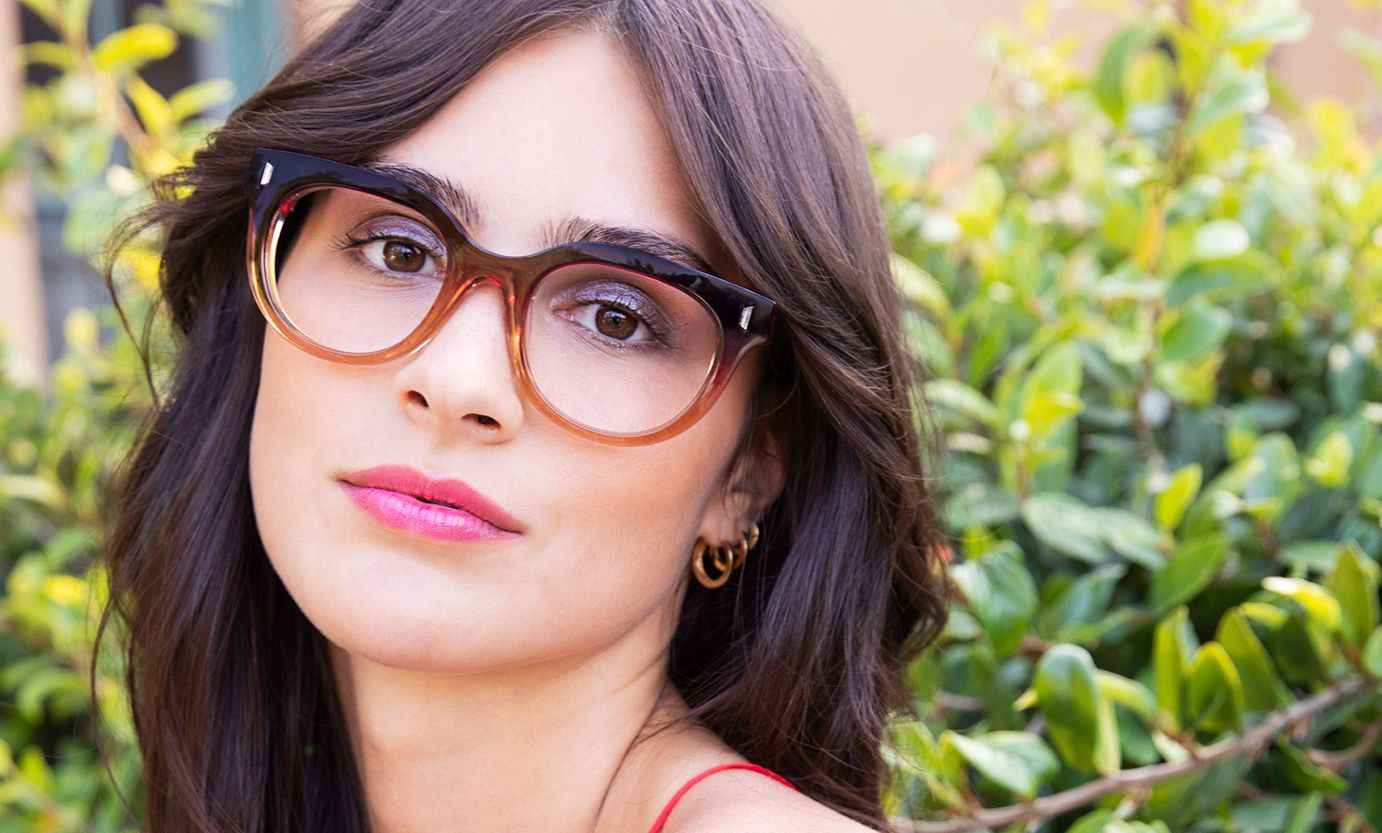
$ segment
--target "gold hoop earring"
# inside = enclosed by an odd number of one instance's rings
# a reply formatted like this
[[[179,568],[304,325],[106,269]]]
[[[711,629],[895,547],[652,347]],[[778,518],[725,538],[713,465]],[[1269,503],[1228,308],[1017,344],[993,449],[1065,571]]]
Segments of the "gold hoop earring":
[[[760,536],[758,524],[752,523],[751,529],[742,534],[739,540],[730,545],[710,545],[702,539],[698,539],[691,559],[693,572],[699,582],[705,587],[711,589],[723,586],[729,579],[732,572],[743,564],[746,554],[758,544]],[[707,570],[704,561],[705,553],[709,550],[712,554],[712,564],[716,574],[712,577]]]

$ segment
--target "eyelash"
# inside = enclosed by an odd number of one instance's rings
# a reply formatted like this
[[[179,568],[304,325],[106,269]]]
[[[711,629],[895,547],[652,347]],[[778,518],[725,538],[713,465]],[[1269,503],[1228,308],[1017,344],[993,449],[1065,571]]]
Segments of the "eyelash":
[[[605,336],[593,328],[581,326],[589,338],[597,340],[601,345],[620,350],[644,350],[670,346],[668,327],[662,315],[650,301],[641,304],[627,298],[642,298],[640,293],[620,293],[611,288],[601,293],[600,289],[578,293],[568,299],[576,306],[595,306],[611,308],[632,316],[649,331],[652,337],[652,343],[627,342]],[[335,245],[341,250],[353,250],[363,258],[359,250],[370,243],[397,241],[418,247],[444,268],[445,251],[412,236],[395,232],[369,233],[360,236],[348,230],[342,233]],[[652,306],[651,310],[641,310],[639,306]],[[379,269],[371,263],[367,263],[370,269]],[[616,294],[623,295],[624,299],[612,296]]]
[[[396,241],[415,246],[425,252],[434,261],[440,265],[439,272],[445,269],[445,252],[423,241],[397,233],[379,233],[357,236],[350,232],[344,232],[335,244],[339,250],[354,250],[359,254],[359,250],[370,243]],[[379,269],[372,264],[368,264],[371,269]]]
[[[667,327],[660,314],[655,309],[647,312],[639,310],[635,304],[599,294],[598,290],[594,293],[579,293],[570,298],[571,302],[579,306],[596,305],[618,310],[634,317],[648,330],[656,344],[643,344],[624,342],[604,336],[597,331],[585,328],[603,344],[619,349],[652,349],[657,346],[668,346]]]

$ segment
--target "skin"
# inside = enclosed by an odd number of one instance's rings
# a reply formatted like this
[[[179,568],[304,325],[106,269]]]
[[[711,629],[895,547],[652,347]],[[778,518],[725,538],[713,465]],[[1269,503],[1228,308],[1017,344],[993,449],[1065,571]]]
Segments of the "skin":
[[[715,406],[687,432],[649,447],[617,447],[573,435],[534,408],[509,370],[498,289],[484,284],[469,293],[432,342],[412,356],[379,366],[346,366],[311,357],[268,330],[251,440],[251,485],[258,528],[274,568],[308,619],[328,638],[373,827],[379,833],[460,830],[643,833],[681,782],[706,766],[743,759],[706,729],[674,729],[634,743],[686,708],[665,677],[667,651],[690,574],[689,557],[696,540],[733,542],[782,487],[782,466],[768,448],[729,469],[758,371],[756,350],[741,365]],[[481,245],[506,255],[542,249],[543,233],[574,214],[603,223],[652,229],[710,253],[714,243],[694,212],[672,152],[633,66],[606,34],[582,29],[529,40],[495,61],[428,123],[382,155],[459,182],[475,199],[479,215],[468,230]],[[352,471],[384,463],[408,464],[431,476],[460,478],[502,506],[522,524],[522,535],[503,541],[443,543],[380,526],[343,495],[337,480]],[[730,771],[703,781],[678,804],[667,831],[864,830],[858,825],[760,774]]]

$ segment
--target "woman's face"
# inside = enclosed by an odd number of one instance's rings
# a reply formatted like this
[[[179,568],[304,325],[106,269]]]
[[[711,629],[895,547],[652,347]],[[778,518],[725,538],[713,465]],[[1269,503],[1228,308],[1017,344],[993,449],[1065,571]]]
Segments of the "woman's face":
[[[497,287],[483,283],[472,289],[424,349],[382,366],[348,366],[309,356],[267,329],[251,445],[250,474],[257,525],[273,566],[308,619],[339,648],[385,665],[448,672],[491,670],[590,654],[626,638],[643,640],[655,652],[671,637],[694,541],[733,542],[751,518],[751,495],[721,487],[757,376],[758,350],[747,356],[712,409],[690,429],[664,442],[625,448],[579,437],[535,410],[510,372],[502,300]],[[500,254],[527,254],[546,247],[545,233],[576,216],[603,225],[650,230],[707,255],[713,242],[693,211],[676,160],[632,66],[605,34],[567,31],[528,42],[493,62],[427,124],[382,154],[381,161],[407,164],[458,184],[474,202],[477,216],[466,229],[479,244]],[[456,478],[498,505],[516,522],[517,533],[475,540],[445,541],[386,525],[361,508],[341,482],[353,473],[381,465],[408,466],[433,479]]]

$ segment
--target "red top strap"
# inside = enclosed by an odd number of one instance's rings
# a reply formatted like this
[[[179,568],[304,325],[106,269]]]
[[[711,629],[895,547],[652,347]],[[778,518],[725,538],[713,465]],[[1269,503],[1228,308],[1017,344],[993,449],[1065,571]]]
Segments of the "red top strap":
[[[786,778],[772,771],[757,765],[749,763],[728,763],[712,767],[695,775],[682,785],[665,806],[650,829],[648,833],[660,833],[668,818],[679,800],[698,782],[710,775],[723,770],[734,769],[746,769],[766,775],[795,790],[795,786]]]

